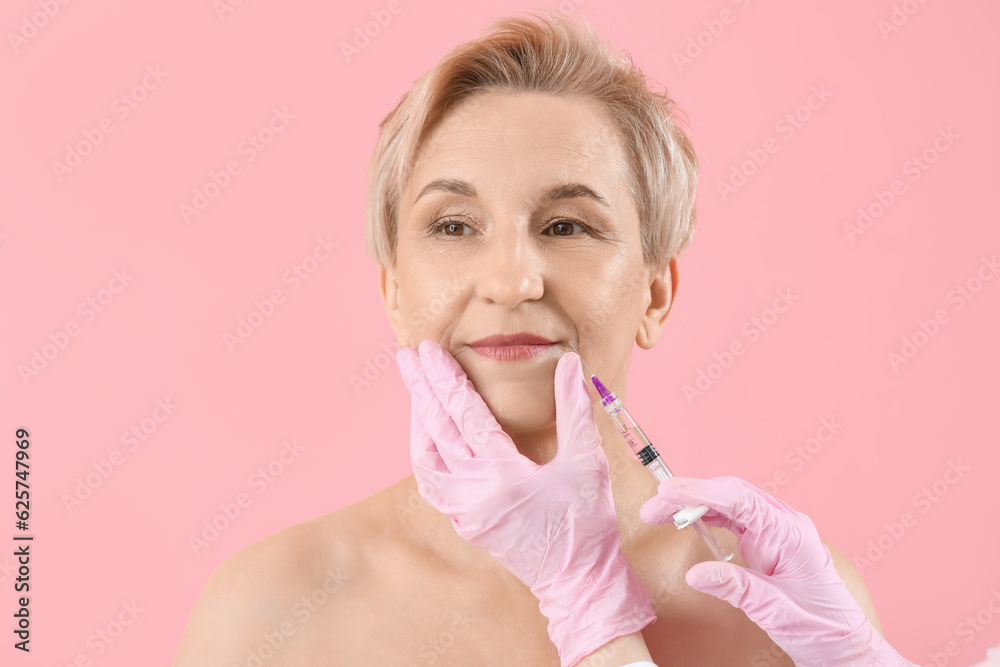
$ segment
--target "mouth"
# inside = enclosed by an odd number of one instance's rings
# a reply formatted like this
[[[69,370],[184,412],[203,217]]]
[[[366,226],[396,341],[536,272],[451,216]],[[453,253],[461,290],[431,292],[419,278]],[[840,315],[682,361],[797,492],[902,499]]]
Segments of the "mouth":
[[[529,359],[540,355],[556,346],[555,342],[546,338],[530,333],[519,333],[512,335],[491,335],[468,344],[479,356],[500,361],[516,361]]]

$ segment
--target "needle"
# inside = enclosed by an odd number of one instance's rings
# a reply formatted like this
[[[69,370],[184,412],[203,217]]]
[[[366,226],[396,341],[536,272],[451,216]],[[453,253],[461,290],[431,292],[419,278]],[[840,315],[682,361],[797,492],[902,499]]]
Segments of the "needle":
[[[570,345],[576,353],[580,356],[581,362],[586,370],[587,373],[591,375],[591,377],[595,377],[595,374],[591,371],[587,365],[582,359],[582,357],[577,350],[574,345],[570,341]]]

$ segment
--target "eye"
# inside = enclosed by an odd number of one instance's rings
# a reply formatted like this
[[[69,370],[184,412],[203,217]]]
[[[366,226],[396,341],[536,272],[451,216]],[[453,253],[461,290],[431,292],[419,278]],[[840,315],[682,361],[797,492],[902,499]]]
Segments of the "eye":
[[[431,227],[431,233],[437,235],[443,232],[444,236],[456,238],[473,234],[474,230],[471,226],[456,219],[445,219]],[[544,231],[554,230],[556,233],[546,235],[561,237],[566,237],[574,235],[574,228],[590,233],[590,229],[584,224],[568,219],[558,219]]]
[[[431,227],[434,234],[438,234],[444,231],[446,236],[457,237],[463,236],[468,234],[463,233],[463,228],[467,229],[471,229],[468,225],[459,221],[452,219],[447,219]],[[460,233],[453,233],[457,231]]]
[[[566,219],[560,219],[553,223],[546,231],[551,230],[556,230],[561,233],[551,234],[554,236],[568,236],[573,235],[572,232],[574,225],[580,228],[584,231],[590,231],[587,227],[581,223]],[[567,231],[570,233],[562,233]]]

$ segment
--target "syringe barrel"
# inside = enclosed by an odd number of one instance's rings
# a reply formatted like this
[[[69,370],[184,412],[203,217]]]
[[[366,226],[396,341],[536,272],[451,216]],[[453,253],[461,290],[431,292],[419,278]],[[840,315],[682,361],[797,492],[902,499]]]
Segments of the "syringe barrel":
[[[618,428],[634,454],[659,483],[673,475],[642,430],[635,421],[616,394],[611,393],[602,400],[602,406]],[[726,552],[699,517],[692,525],[717,559],[724,562],[730,561],[734,554]]]
[[[644,466],[654,465],[650,470],[660,482],[663,476],[672,477],[673,475],[664,463],[648,438],[632,417],[616,394],[613,393],[602,401],[602,406],[619,429],[631,450]]]

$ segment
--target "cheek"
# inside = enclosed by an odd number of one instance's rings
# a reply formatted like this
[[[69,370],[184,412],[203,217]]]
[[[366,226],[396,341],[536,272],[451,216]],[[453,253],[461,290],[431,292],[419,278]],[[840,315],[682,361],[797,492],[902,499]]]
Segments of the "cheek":
[[[634,317],[638,293],[634,285],[629,285],[627,278],[620,276],[603,276],[599,278],[586,281],[584,289],[579,289],[580,313],[577,323],[578,329],[582,335],[590,337],[601,337],[623,326],[627,328]]]
[[[575,311],[570,314],[574,321],[583,345],[588,348],[582,352],[589,364],[609,364],[616,366],[628,357],[633,347],[635,337],[643,311],[643,274],[638,271],[626,276],[603,277],[588,283],[593,287],[583,293]]]
[[[458,276],[439,271],[433,271],[424,265],[421,271],[411,271],[405,278],[406,289],[401,289],[400,305],[404,322],[411,333],[418,340],[431,339],[440,341],[442,332],[457,319],[457,312],[463,291],[463,283]]]

